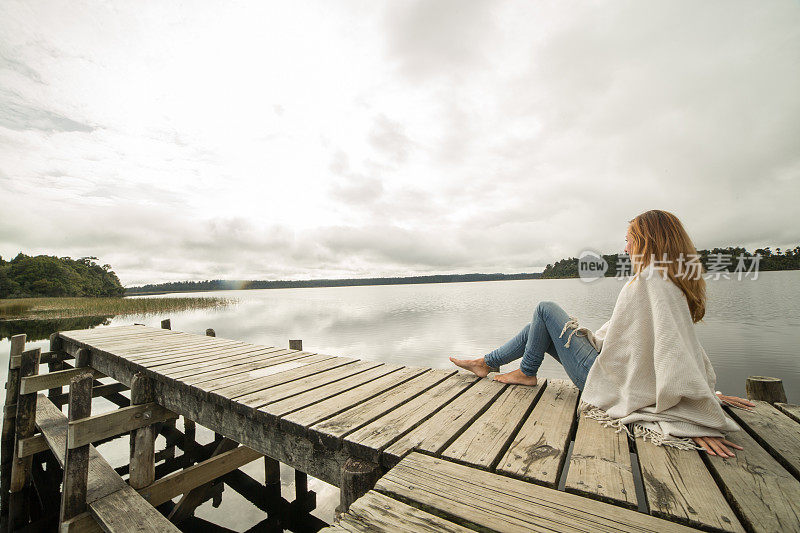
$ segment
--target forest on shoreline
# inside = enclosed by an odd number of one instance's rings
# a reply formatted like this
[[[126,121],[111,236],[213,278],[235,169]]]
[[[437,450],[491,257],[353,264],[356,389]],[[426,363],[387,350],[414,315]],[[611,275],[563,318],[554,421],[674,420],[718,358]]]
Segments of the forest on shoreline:
[[[77,259],[43,255],[31,256],[20,253],[13,259],[7,262],[0,256],[0,299],[50,297],[121,297],[126,293],[117,276],[108,264],[100,265],[96,263],[98,257],[85,257]]]
[[[744,259],[744,269],[750,268],[756,253],[760,256],[758,263],[758,271],[800,270],[800,245],[794,248],[783,250],[777,247],[774,251],[769,247],[756,249],[752,254],[742,247],[715,248],[711,250],[697,250],[705,270],[709,271],[709,264],[714,265],[715,271],[733,272],[737,267],[740,257]],[[578,258],[573,257],[560,260],[553,264],[548,264],[541,275],[541,279],[579,278],[578,267]],[[615,254],[601,255],[608,265],[608,269],[605,273],[605,277],[615,277],[617,273],[619,255]]]
[[[565,278],[578,277],[578,257],[565,258],[546,266],[542,273],[494,274],[450,274],[419,276],[297,280],[216,280],[171,282],[124,288],[109,264],[99,265],[96,257],[71,258],[42,255],[31,256],[20,253],[13,259],[7,262],[0,256],[0,299],[55,297],[121,297],[125,295],[159,294],[178,292],[197,292],[242,289],[265,289],[418,284]],[[790,249],[757,248],[752,254],[743,247],[715,248],[711,250],[697,250],[706,271],[711,264],[716,271],[734,272],[740,257],[745,258],[745,267],[750,267],[756,254],[760,255],[758,271],[800,270],[800,245]],[[602,255],[608,266],[605,277],[617,276],[620,254]]]

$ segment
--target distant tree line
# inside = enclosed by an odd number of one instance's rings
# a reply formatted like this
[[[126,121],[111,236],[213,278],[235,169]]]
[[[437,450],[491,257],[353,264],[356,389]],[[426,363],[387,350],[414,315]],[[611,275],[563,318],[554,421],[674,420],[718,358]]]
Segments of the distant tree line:
[[[30,256],[20,253],[13,259],[7,262],[0,256],[0,298],[49,297],[75,296],[82,297],[118,297],[124,295],[124,289],[115,273],[111,270],[111,266],[107,264],[101,266],[96,263],[97,257],[85,257],[73,260],[69,257],[61,257],[42,255]]]
[[[408,284],[465,282],[535,279],[540,277],[540,273],[502,274],[453,274],[403,277],[360,278],[340,279],[240,281],[218,280],[172,282],[126,288],[126,294],[135,294],[177,292],[190,292],[224,290],[241,289],[267,289],[290,288],[329,287]]]
[[[792,249],[782,250],[777,247],[774,251],[769,247],[756,249],[752,254],[742,247],[715,248],[711,250],[697,250],[701,262],[707,271],[709,264],[713,264],[716,271],[723,271],[732,272],[737,266],[740,256],[745,257],[745,269],[750,268],[753,256],[759,253],[758,271],[795,270],[800,269],[800,245]],[[553,264],[548,264],[542,273],[540,278],[568,278],[579,277],[578,268],[578,258],[573,258],[562,259]],[[601,255],[608,265],[608,269],[605,274],[606,277],[612,277],[617,275],[619,264],[617,254]],[[724,261],[719,262],[720,256]]]

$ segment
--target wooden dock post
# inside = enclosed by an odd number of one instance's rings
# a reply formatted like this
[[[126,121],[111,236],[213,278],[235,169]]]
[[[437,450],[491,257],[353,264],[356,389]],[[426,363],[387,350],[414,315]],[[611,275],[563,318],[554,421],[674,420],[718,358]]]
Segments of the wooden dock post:
[[[379,465],[351,458],[345,462],[342,468],[340,488],[340,505],[336,508],[337,513],[346,513],[352,503],[372,489],[381,476],[381,470]]]
[[[129,485],[135,489],[141,489],[153,483],[155,479],[155,433],[153,424],[136,429],[131,433],[130,452]],[[141,373],[136,373],[133,378],[131,384],[131,405],[145,404],[154,401],[154,394],[152,382]]]
[[[16,362],[24,350],[26,334],[12,336],[10,344],[9,364],[6,388],[6,394],[2,426],[2,436],[0,440],[0,531],[5,531],[7,527],[9,492],[15,439],[15,427],[16,407],[19,393],[20,375],[19,366]]]
[[[786,403],[787,399],[781,379],[772,377],[758,376],[751,376],[746,379],[745,387],[748,399],[753,400],[760,400],[772,403],[779,402]]]
[[[27,394],[18,394],[16,407],[14,454],[11,471],[9,491],[9,518],[8,523],[9,531],[14,531],[25,525],[29,520],[27,500],[32,462],[32,456],[19,457],[19,440],[34,436],[35,430],[36,400],[37,396],[35,392]],[[38,371],[41,349],[36,349],[23,352],[20,357],[19,378],[35,375]]]
[[[89,458],[91,444],[87,444],[73,448],[70,441],[69,430],[67,436],[67,447],[64,462],[64,473],[61,500],[61,507],[59,521],[64,522],[73,518],[87,510],[87,498]],[[73,378],[70,385],[69,412],[68,416],[71,423],[91,416],[93,373],[87,372]]]
[[[295,502],[298,502],[299,508],[303,510],[312,510],[315,506],[315,494],[308,492],[308,478],[307,473],[297,470],[295,470]],[[289,349],[301,351],[303,350],[301,339],[291,339],[289,342]]]
[[[48,372],[54,372],[64,370],[65,368],[63,360],[63,355],[61,352],[61,338],[55,333],[50,336],[50,345],[51,359],[48,363]],[[48,390],[48,396],[51,400],[63,393],[63,387],[55,387]]]

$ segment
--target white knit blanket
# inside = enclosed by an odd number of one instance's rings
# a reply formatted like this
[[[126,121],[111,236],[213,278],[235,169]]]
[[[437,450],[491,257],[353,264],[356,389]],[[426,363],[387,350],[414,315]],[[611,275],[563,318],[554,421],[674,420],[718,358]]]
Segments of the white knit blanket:
[[[698,341],[686,299],[679,287],[663,275],[659,269],[650,265],[626,284],[621,291],[606,330],[600,353],[590,369],[577,411],[606,425],[610,425],[631,434],[625,424],[633,424],[634,437],[650,438],[653,443],[685,449],[703,449],[688,437],[707,436],[727,437],[724,432],[741,430],[740,426],[725,413],[715,392],[716,376],[708,356]],[[564,328],[574,328],[567,337],[567,343],[572,334],[585,335],[596,344],[592,331],[578,325],[573,316]]]

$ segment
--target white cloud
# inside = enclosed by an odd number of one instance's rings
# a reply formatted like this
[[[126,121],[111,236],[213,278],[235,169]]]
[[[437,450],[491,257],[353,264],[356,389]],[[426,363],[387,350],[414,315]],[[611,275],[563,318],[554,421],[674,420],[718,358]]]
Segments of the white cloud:
[[[795,2],[508,2],[456,1],[257,4],[208,1],[185,8],[171,4],[4,2],[0,8],[0,192],[4,206],[0,232],[0,254],[100,255],[128,283],[179,279],[368,276],[422,272],[531,271],[590,246],[611,253],[622,249],[626,221],[648,208],[669,209],[682,218],[697,245],[794,246],[800,241],[794,214],[800,190],[800,9]]]

